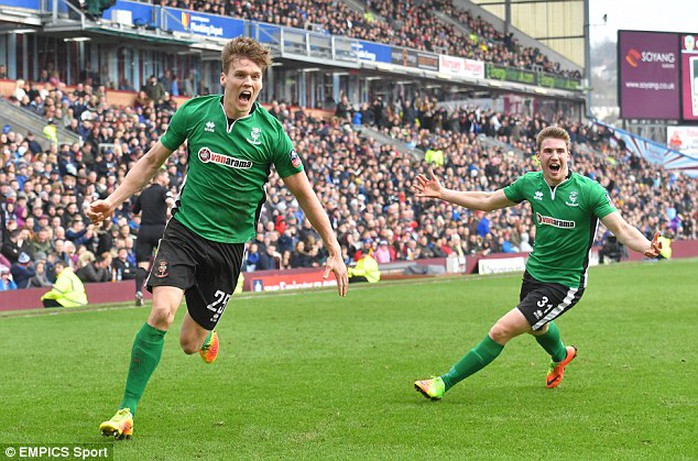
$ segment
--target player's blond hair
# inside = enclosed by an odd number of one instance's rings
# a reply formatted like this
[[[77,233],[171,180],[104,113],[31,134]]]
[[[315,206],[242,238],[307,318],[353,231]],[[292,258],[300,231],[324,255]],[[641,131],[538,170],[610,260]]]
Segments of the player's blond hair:
[[[240,58],[247,58],[259,66],[263,71],[272,64],[271,51],[253,39],[249,37],[240,36],[232,40],[226,44],[221,53],[222,69],[224,73],[228,72],[233,61]]]
[[[569,153],[571,150],[571,142],[570,137],[567,131],[561,127],[555,126],[549,126],[540,131],[536,137],[537,152],[540,152],[542,144],[544,140],[549,138],[565,140],[566,144],[567,150]]]

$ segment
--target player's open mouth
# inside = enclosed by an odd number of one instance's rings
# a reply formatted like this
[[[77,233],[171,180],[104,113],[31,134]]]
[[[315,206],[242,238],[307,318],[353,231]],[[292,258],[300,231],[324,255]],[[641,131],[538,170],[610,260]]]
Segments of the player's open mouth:
[[[239,100],[242,104],[246,104],[251,100],[252,94],[250,91],[242,91],[239,96]]]
[[[561,168],[561,165],[557,164],[553,164],[549,165],[550,170],[555,173],[559,172]]]

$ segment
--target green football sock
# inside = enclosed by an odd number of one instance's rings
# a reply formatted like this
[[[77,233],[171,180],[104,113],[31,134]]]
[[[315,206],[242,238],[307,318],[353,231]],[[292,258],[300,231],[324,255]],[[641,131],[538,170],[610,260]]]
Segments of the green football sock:
[[[208,334],[203,342],[201,347],[210,339],[213,334],[213,330],[210,330]]]
[[[123,400],[119,408],[129,408],[132,414],[135,414],[139,402],[145,390],[145,388],[152,374],[156,368],[160,360],[164,345],[164,338],[167,331],[159,330],[145,323],[136,335],[132,348],[131,359]]]
[[[503,349],[504,346],[497,343],[491,339],[488,334],[485,339],[472,349],[455,364],[448,373],[441,376],[447,391],[456,384],[464,379],[480,370],[496,359]]]
[[[554,362],[560,362],[564,360],[567,354],[565,346],[560,338],[559,330],[554,322],[550,321],[548,325],[548,329],[546,333],[539,336],[535,336],[536,340],[551,356]]]

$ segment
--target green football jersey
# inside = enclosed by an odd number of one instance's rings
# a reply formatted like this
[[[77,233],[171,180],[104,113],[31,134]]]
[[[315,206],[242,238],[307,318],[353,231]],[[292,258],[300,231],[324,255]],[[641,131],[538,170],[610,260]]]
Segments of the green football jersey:
[[[562,183],[553,188],[546,183],[542,172],[529,172],[519,178],[512,184],[504,188],[504,193],[509,200],[519,203],[526,199],[531,205],[536,228],[535,244],[533,252],[529,256],[526,266],[527,271],[536,279],[542,282],[558,283],[568,287],[586,287],[587,280],[588,256],[593,243],[599,220],[616,210],[606,191],[599,183],[581,175],[573,173]]]
[[[280,122],[256,102],[250,114],[230,123],[225,113],[222,94],[195,98],[185,102],[176,112],[160,142],[167,148],[174,151],[186,140],[188,144],[188,164],[186,177],[173,210],[173,217],[195,233],[212,241],[226,243],[245,243],[256,234],[256,225],[265,197],[265,186],[273,164],[281,179],[303,171],[302,162]]]

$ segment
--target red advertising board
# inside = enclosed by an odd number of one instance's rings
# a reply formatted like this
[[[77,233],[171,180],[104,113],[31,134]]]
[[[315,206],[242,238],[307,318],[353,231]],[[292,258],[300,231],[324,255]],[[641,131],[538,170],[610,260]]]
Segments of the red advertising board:
[[[246,274],[249,279],[249,285],[245,284],[245,289],[254,292],[268,292],[289,290],[296,289],[319,288],[338,286],[333,273],[326,279],[323,278],[324,274],[324,269],[300,272],[286,271],[268,271],[272,273],[265,274],[264,271]]]

